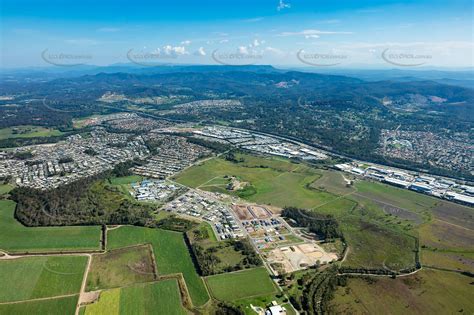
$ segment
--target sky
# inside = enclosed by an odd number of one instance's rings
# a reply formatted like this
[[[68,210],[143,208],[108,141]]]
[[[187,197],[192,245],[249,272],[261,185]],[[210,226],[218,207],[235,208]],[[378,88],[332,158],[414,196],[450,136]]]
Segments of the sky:
[[[57,66],[70,67],[81,65],[109,65],[118,63],[151,66],[158,64],[267,64],[290,67],[389,68],[413,69],[431,67],[457,68],[474,66],[473,15],[473,0],[424,0],[398,1],[360,0],[356,1],[282,0],[195,1],[91,0],[66,1],[52,0],[1,0],[0,26],[1,68]]]

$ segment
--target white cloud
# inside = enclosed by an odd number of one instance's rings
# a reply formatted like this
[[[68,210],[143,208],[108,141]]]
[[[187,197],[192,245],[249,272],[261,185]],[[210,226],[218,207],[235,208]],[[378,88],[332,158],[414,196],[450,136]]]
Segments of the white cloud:
[[[242,54],[246,55],[249,54],[248,48],[245,46],[241,46],[238,48],[238,52],[241,54]]]
[[[183,46],[177,46],[165,45],[162,50],[164,55],[184,55],[188,54],[185,47]]]
[[[305,35],[305,38],[308,39],[315,39],[320,38],[320,36],[315,34],[311,34],[313,35]]]
[[[187,40],[183,41],[179,44],[187,46],[191,44],[191,41],[190,40]]]
[[[224,43],[228,43],[230,41],[227,39],[223,39],[219,41],[220,44]]]
[[[206,54],[205,49],[204,51],[204,47],[199,47],[199,48],[194,54],[194,55],[201,56],[205,56]]]
[[[277,11],[280,11],[284,9],[289,8],[287,9],[291,8],[291,4],[283,2],[285,1],[283,0],[279,0],[279,3],[277,7]]]
[[[267,46],[266,48],[265,46],[265,51],[278,55],[284,55],[284,52],[281,50],[280,49],[269,46]]]

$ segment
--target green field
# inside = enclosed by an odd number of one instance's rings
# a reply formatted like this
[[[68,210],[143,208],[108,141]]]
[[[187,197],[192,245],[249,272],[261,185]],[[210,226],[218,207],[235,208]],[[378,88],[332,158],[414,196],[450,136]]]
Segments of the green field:
[[[202,280],[197,273],[184,240],[183,236],[181,233],[164,230],[139,227],[124,226],[108,232],[108,245],[109,249],[114,249],[131,245],[148,243],[152,244],[157,264],[158,274],[163,275],[177,273],[182,273],[192,300],[194,305],[199,306],[207,302],[209,298],[207,291]]]
[[[34,257],[20,258],[0,261],[0,293],[0,302],[22,301],[32,299],[80,293],[79,292],[87,262],[87,257],[83,256],[42,256],[40,257]]]
[[[451,272],[428,270],[423,270],[412,276],[397,279],[383,278],[376,278],[374,284],[360,278],[349,279],[347,287],[340,287],[336,292],[335,298],[332,303],[333,307],[333,313],[346,314],[468,314],[474,313],[474,292],[472,288],[472,278]]]
[[[69,296],[71,297],[66,297],[50,299],[46,300],[35,301],[31,301],[19,303],[9,304],[0,304],[0,314],[30,315],[37,314],[60,315],[70,314],[74,314],[76,307],[78,296]]]
[[[4,139],[13,138],[26,138],[41,137],[58,136],[62,134],[62,132],[56,129],[48,128],[37,126],[19,126],[15,127],[12,127],[0,129],[0,140]]]
[[[248,155],[237,155],[238,158],[243,157],[245,161],[241,163],[233,163],[220,158],[209,160],[195,167],[190,168],[181,173],[176,177],[176,181],[187,186],[194,187],[200,187],[205,190],[216,191],[231,193],[223,188],[216,189],[216,186],[205,186],[225,176],[236,176],[242,180],[251,184],[254,190],[247,194],[243,191],[240,196],[250,201],[258,203],[263,203],[280,207],[289,206],[294,206],[302,208],[314,208],[335,199],[338,196],[321,191],[307,188],[305,187],[321,176],[316,169],[307,166],[303,164],[295,164],[285,160],[268,158],[256,157]],[[239,195],[238,191],[232,194]]]
[[[34,227],[30,228],[22,225],[14,219],[15,203],[9,200],[0,200],[0,249],[10,252],[38,252],[45,251],[90,250],[100,249],[100,226],[54,227]]]
[[[239,299],[262,295],[268,295],[276,292],[276,289],[267,271],[264,267],[261,267],[235,272],[206,277],[206,282],[212,295],[217,299],[223,301],[234,301]]]
[[[6,184],[1,184],[0,187],[0,195],[3,195],[9,192],[13,189],[13,186]]]
[[[102,292],[98,302],[85,307],[84,315],[101,315],[106,314],[110,315],[129,314],[157,314],[176,315],[187,314],[181,303],[178,285],[176,280],[171,279],[169,280],[164,280],[154,283],[141,284],[129,287],[109,290]]]
[[[130,176],[118,177],[114,177],[109,180],[112,185],[127,185],[136,182],[142,181],[144,178],[141,176],[136,175],[132,175]]]
[[[124,288],[104,291],[100,294],[99,302],[86,306],[84,314],[89,315],[100,315],[105,314],[114,315],[125,314],[166,314],[174,315],[187,314],[181,303],[181,299],[179,292],[178,284],[176,280],[171,279],[169,280],[162,280],[158,282],[142,284]]]
[[[97,254],[93,255],[90,269],[88,274],[86,291],[94,291],[100,289],[104,289],[127,286],[136,283],[154,281],[155,277],[153,270],[153,263],[149,246],[136,246],[113,250],[103,254]]]

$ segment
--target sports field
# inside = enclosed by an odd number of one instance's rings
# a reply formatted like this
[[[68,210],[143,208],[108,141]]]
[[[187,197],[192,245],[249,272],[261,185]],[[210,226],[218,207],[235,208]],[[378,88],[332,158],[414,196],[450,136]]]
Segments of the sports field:
[[[106,314],[110,315],[129,314],[156,314],[177,315],[186,314],[185,310],[182,306],[177,281],[173,279],[168,280],[164,280],[154,283],[141,284],[128,287],[103,291],[100,296],[99,301],[93,304],[86,306],[84,313],[86,315],[99,315]]]
[[[0,261],[0,297],[0,302],[20,301],[38,298],[50,297],[63,295],[78,294],[80,289],[87,262],[87,257],[83,256],[41,256],[3,260]]]
[[[10,252],[28,252],[55,251],[80,250],[91,250],[100,249],[100,226],[57,227],[25,227],[14,219],[15,202],[8,200],[0,200],[0,249]]]
[[[108,245],[109,249],[113,249],[138,244],[144,244],[148,243],[152,244],[157,265],[158,273],[162,275],[177,273],[183,273],[186,284],[193,303],[196,307],[202,305],[208,301],[209,297],[203,281],[197,273],[186,245],[182,233],[175,232],[164,230],[139,227],[124,226],[108,232]]]
[[[33,301],[29,301],[20,303],[8,304],[0,304],[0,314],[7,314],[24,315],[38,314],[59,315],[74,314],[78,297],[78,295],[74,296],[49,299],[45,300]]]
[[[333,313],[348,314],[389,314],[409,314],[472,314],[474,310],[474,292],[472,288],[472,278],[452,272],[429,270],[423,270],[412,276],[394,279],[386,278],[373,278],[374,284],[361,278],[349,278],[347,287],[339,287],[332,302],[333,307]]]
[[[1,184],[0,187],[0,195],[3,195],[9,192],[13,189],[13,186],[6,184]]]
[[[143,245],[113,250],[103,254],[94,254],[92,257],[92,263],[88,274],[86,290],[93,291],[100,289],[104,289],[127,286],[136,283],[153,281],[155,277],[153,270],[153,263],[149,246]]]
[[[271,279],[267,271],[264,267],[261,267],[235,272],[206,277],[206,282],[213,297],[222,301],[234,301],[239,299],[271,294],[276,292],[276,288]]]

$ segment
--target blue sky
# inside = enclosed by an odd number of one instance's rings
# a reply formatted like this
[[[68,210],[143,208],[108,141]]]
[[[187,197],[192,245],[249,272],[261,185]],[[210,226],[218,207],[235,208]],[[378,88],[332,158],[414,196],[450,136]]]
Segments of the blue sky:
[[[269,64],[285,66],[348,67],[368,68],[421,67],[473,67],[473,5],[471,0],[388,1],[362,0],[358,1],[248,0],[230,1],[160,1],[84,0],[80,1],[2,0],[1,15],[1,67],[12,67],[87,64],[103,65],[134,62],[145,65],[160,63],[235,64]]]

